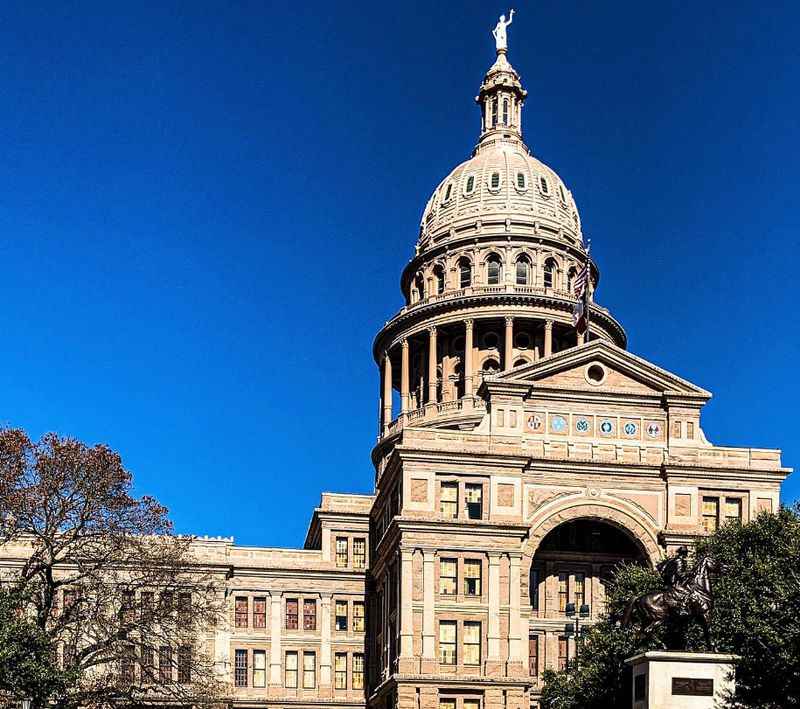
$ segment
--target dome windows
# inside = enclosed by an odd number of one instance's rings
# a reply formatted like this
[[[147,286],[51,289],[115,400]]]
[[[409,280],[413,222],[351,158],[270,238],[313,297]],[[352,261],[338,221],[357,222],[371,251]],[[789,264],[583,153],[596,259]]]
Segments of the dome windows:
[[[531,340],[530,335],[526,332],[518,332],[515,336],[514,340],[514,344],[517,349],[526,349],[530,348],[531,344]]]
[[[544,264],[544,288],[553,288],[556,279],[557,271],[557,264],[554,258],[548,258]]]
[[[462,258],[458,260],[459,283],[459,287],[463,289],[471,286],[472,280],[472,265],[468,258]]]
[[[447,203],[451,199],[453,186],[452,183],[448,183],[445,189],[444,196],[442,200],[442,203]]]
[[[565,207],[567,203],[567,199],[563,185],[559,183],[558,187],[559,195],[561,202]]]
[[[445,277],[444,270],[442,266],[437,264],[433,269],[433,274],[436,292],[438,294],[443,294],[445,287]]]
[[[516,174],[516,178],[515,185],[517,190],[522,192],[528,190],[528,182],[526,173],[522,171],[518,171]]]
[[[509,124],[509,99],[506,97],[503,101],[503,112],[502,121],[503,125],[508,126]]]
[[[515,267],[516,285],[529,285],[530,275],[530,261],[528,257],[524,255],[520,255],[517,259]]]
[[[499,336],[494,332],[487,332],[483,337],[482,342],[484,349],[497,349],[499,345]]]
[[[539,176],[538,180],[539,184],[539,189],[542,195],[548,197],[550,196],[550,187],[546,176]]]
[[[487,184],[490,191],[494,192],[498,192],[500,189],[502,181],[501,174],[499,171],[493,171],[490,175]]]
[[[502,273],[502,269],[500,257],[496,254],[491,254],[487,259],[486,265],[487,269],[487,285],[499,285],[501,280]]]
[[[464,187],[464,193],[466,197],[474,193],[475,189],[475,174],[470,174],[466,176]]]

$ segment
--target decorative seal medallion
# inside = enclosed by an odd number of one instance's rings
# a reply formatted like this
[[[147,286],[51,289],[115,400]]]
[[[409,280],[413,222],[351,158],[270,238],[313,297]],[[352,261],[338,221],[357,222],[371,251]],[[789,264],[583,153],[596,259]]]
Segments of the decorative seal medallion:
[[[589,421],[585,418],[579,418],[576,423],[576,430],[581,433],[585,433],[589,431],[590,426]]]
[[[560,433],[564,431],[567,427],[567,423],[564,417],[557,415],[551,417],[551,429],[553,432]]]
[[[658,438],[661,433],[661,426],[657,423],[650,423],[647,427],[647,434],[652,438]]]
[[[609,435],[613,433],[614,427],[613,422],[609,419],[605,419],[601,422],[600,429],[601,433],[605,435]]]
[[[528,429],[533,431],[537,431],[541,430],[543,422],[541,417],[538,415],[530,415],[527,420],[527,425]]]
[[[624,431],[628,436],[632,436],[636,434],[638,429],[637,423],[629,422],[624,425]]]

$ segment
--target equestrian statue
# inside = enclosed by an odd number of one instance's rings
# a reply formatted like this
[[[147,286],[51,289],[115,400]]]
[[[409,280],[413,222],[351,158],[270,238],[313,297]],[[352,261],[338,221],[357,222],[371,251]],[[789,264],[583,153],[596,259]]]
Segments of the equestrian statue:
[[[676,556],[660,562],[657,567],[665,586],[665,590],[649,593],[633,599],[627,604],[621,626],[627,627],[633,624],[634,618],[638,619],[639,626],[644,635],[651,635],[659,626],[666,629],[667,650],[686,650],[686,629],[692,620],[697,620],[702,628],[706,645],[710,651],[714,651],[709,632],[710,619],[713,608],[712,576],[722,570],[721,564],[711,556],[700,557],[693,567],[689,567],[687,546],[680,546]]]

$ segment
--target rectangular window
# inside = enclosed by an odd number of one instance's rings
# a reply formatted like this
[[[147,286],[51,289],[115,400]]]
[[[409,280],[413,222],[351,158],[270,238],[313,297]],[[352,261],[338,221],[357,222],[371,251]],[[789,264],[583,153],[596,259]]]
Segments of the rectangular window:
[[[347,689],[347,653],[335,653],[335,689]]]
[[[141,681],[144,683],[150,683],[154,681],[155,677],[155,653],[153,648],[147,645],[143,645],[141,649]]]
[[[263,650],[253,650],[253,687],[262,688],[266,686],[266,652]]]
[[[353,631],[358,632],[364,632],[365,628],[365,604],[361,601],[353,601]]]
[[[312,689],[316,687],[316,654],[312,652],[303,652],[303,687],[306,689]]]
[[[464,594],[468,596],[481,596],[481,581],[482,565],[480,560],[465,560],[464,565]]]
[[[569,578],[567,573],[559,573],[559,611],[563,613],[566,611],[566,606],[568,602]]]
[[[353,567],[357,569],[362,569],[366,568],[366,538],[353,538]]]
[[[182,592],[178,594],[178,620],[181,625],[185,626],[190,624],[192,619],[192,597],[190,592]]]
[[[129,625],[135,622],[135,592],[127,590],[122,592],[122,601],[121,605],[120,618],[123,624]]]
[[[316,630],[316,600],[310,599],[305,599],[303,602],[303,630]]]
[[[345,537],[336,537],[336,566],[340,568],[344,568],[348,566],[348,539]]]
[[[162,617],[171,615],[174,608],[174,594],[170,591],[165,591],[160,594],[159,601],[159,611]]]
[[[298,629],[298,599],[286,599],[286,629]]]
[[[364,689],[364,655],[361,653],[354,653],[352,656],[352,689]]]
[[[154,592],[148,591],[143,591],[140,595],[140,603],[141,609],[140,616],[144,624],[148,624],[153,621],[154,613],[154,607],[155,597]],[[65,593],[65,607],[66,605],[66,591]]]
[[[167,683],[172,681],[172,649],[168,646],[162,646],[159,650],[159,678],[162,683]]]
[[[244,649],[235,649],[235,660],[234,671],[235,687],[248,687],[248,652]]]
[[[529,638],[529,673],[531,677],[538,677],[539,671],[539,659],[538,652],[539,644],[537,635],[531,635]]]
[[[335,603],[335,627],[337,631],[346,631],[348,623],[348,605],[347,601],[337,600]]]
[[[467,517],[470,519],[482,519],[482,485],[478,484],[467,484],[465,487],[465,493],[467,512]]]
[[[253,628],[262,629],[266,627],[266,597],[255,597],[253,605]]]
[[[456,621],[440,621],[440,636],[439,640],[440,647],[439,660],[441,664],[452,665],[456,665]]]
[[[178,682],[182,684],[187,684],[191,683],[192,649],[191,645],[183,645],[178,648],[178,663],[177,667],[178,677]]]
[[[286,652],[285,659],[285,686],[288,688],[297,688],[298,684],[298,653],[295,651]]]
[[[454,482],[441,482],[440,508],[440,512],[443,517],[455,519],[458,515],[458,483]]]
[[[717,530],[719,523],[719,499],[714,497],[703,497],[702,502],[702,526],[707,533],[712,533]]]
[[[532,610],[539,611],[539,597],[540,577],[540,573],[539,569],[533,569],[531,572],[531,590],[530,594]]]
[[[463,655],[463,661],[464,665],[480,665],[481,657],[481,622],[466,621],[464,624]]]
[[[442,558],[440,561],[440,594],[445,595],[456,595],[457,591],[457,560],[450,558]]]
[[[579,612],[581,607],[585,602],[585,573],[576,573],[574,578],[575,590],[575,601],[576,611]]]
[[[558,639],[558,671],[565,671],[568,667],[568,639],[564,636],[560,636]]]
[[[439,709],[456,709],[456,698],[441,698],[439,701]]]
[[[248,628],[249,599],[246,597],[235,597],[235,628]]]
[[[742,521],[742,500],[739,498],[726,498],[724,511],[725,513],[725,522],[734,521]]]
[[[135,680],[135,667],[133,658],[129,656],[121,658],[120,665],[120,673],[122,682],[127,683],[133,683]]]
[[[463,701],[463,709],[480,709],[480,699],[469,699],[465,698]]]
[[[691,422],[687,422],[687,438],[690,439],[694,439],[694,422],[689,421]]]

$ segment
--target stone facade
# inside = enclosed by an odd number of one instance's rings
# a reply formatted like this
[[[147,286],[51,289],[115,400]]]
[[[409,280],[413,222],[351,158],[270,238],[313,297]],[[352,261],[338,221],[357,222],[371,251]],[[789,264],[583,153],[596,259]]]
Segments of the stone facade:
[[[415,254],[402,273],[404,306],[377,335],[373,349],[381,374],[381,420],[372,458],[376,472],[374,496],[325,494],[314,512],[303,550],[239,547],[230,540],[197,540],[204,562],[224,579],[229,617],[215,632],[215,654],[230,682],[234,706],[340,706],[411,709],[520,709],[534,704],[543,668],[563,666],[574,653],[574,642],[564,636],[566,604],[587,605],[589,623],[603,611],[604,584],[620,560],[655,564],[664,554],[734,517],[745,521],[763,510],[776,510],[784,475],[778,450],[717,447],[705,439],[700,415],[710,393],[626,351],[626,334],[612,314],[592,301],[600,274],[584,248],[579,215],[572,195],[557,174],[530,154],[522,139],[521,118],[526,92],[502,49],[480,87],[481,132],[472,157],[452,171],[437,187],[424,212]],[[586,337],[577,335],[571,321],[574,275],[589,262],[592,324]]]

